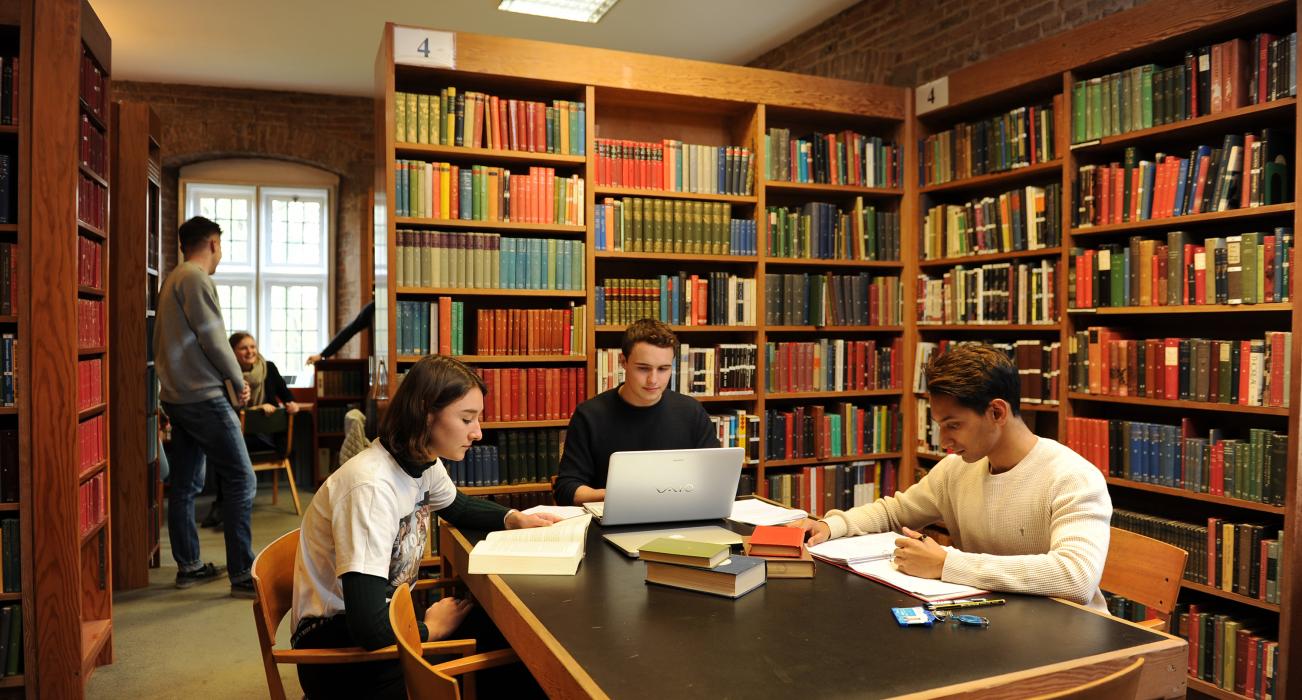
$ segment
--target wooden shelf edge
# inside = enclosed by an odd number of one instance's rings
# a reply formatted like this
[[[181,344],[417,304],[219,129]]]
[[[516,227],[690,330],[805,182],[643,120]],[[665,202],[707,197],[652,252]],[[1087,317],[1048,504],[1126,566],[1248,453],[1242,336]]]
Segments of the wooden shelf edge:
[[[394,288],[398,295],[443,296],[488,296],[509,297],[520,296],[582,298],[586,296],[586,290],[518,289],[486,288],[455,288],[405,287],[399,286]]]
[[[1241,509],[1250,510],[1282,516],[1286,515],[1285,507],[1254,502],[1236,498],[1192,491],[1180,488],[1135,481],[1121,477],[1105,476],[1106,482],[1111,485],[1143,491],[1163,494],[1186,499],[1218,504]]]
[[[97,238],[102,241],[107,239],[108,235],[106,231],[100,228],[78,219],[77,223],[80,230],[84,233],[90,234],[91,237]]]
[[[816,466],[821,464],[844,463],[858,461],[874,460],[897,459],[902,457],[902,452],[886,452],[882,453],[872,453],[868,454],[832,456],[824,458],[800,458],[789,460],[763,460],[765,468],[791,467],[798,466]]]
[[[0,315],[0,323],[15,324],[19,322],[19,316],[16,314],[7,314],[5,315]]]
[[[503,230],[523,232],[528,231],[556,233],[586,233],[587,227],[583,225],[555,224],[540,222],[526,222],[462,219],[441,219],[417,217],[400,217],[394,217],[395,226],[420,226],[465,229]]]
[[[765,392],[765,398],[777,400],[802,399],[811,399],[815,400],[828,399],[891,396],[902,396],[903,392],[901,389],[879,389],[875,390],[847,391],[783,392]]]
[[[904,331],[904,326],[837,326],[833,325],[815,326],[766,326],[765,332],[816,332],[823,333],[846,332],[880,332],[895,333]]]
[[[700,325],[694,326],[672,325],[670,327],[675,333],[690,332],[753,332],[757,331],[757,326]],[[626,326],[620,325],[596,325],[593,329],[597,332],[615,332],[622,333],[626,330]]]
[[[80,545],[84,547],[89,542],[106,527],[108,520],[107,516],[95,525],[88,531],[84,534],[80,536]]]
[[[395,151],[452,157],[482,158],[503,161],[561,164],[566,165],[584,165],[587,161],[587,155],[571,155],[504,149],[497,149],[404,142],[395,142]]]
[[[84,620],[81,625],[82,647],[82,668],[84,678],[89,675],[95,664],[96,659],[110,639],[112,631],[112,619]]]
[[[873,269],[903,269],[904,265],[903,261],[823,259],[817,258],[794,258],[774,256],[764,256],[765,265],[784,266],[816,266]]]
[[[893,196],[902,196],[904,192],[903,188],[887,188],[821,183],[788,181],[765,179],[762,186],[771,190],[798,192],[888,197]]]
[[[922,194],[933,194],[956,191],[993,187],[1006,182],[1014,182],[1024,178],[1029,178],[1043,174],[1048,174],[1061,169],[1063,161],[1059,158],[1053,160],[1012,169],[995,173],[955,180],[941,184],[922,186],[919,191]]]
[[[1034,249],[981,254],[924,260],[919,261],[920,268],[937,267],[945,267],[971,263],[981,264],[1026,258],[1051,257],[1062,254],[1062,247],[1052,247]]]
[[[4,592],[0,594],[0,601],[6,602],[21,601],[23,594],[20,592]]]
[[[481,424],[481,428],[486,429],[522,429],[537,428],[566,427],[570,424],[568,419],[560,420],[518,421],[503,421],[485,422]]]
[[[1200,592],[1273,612],[1278,614],[1281,610],[1281,605],[1270,603],[1257,599],[1187,580],[1182,580],[1181,584],[1182,588]]]
[[[917,323],[917,331],[966,332],[1056,332],[1060,330],[1060,323],[1056,322],[1052,324],[937,324]]]
[[[22,510],[22,502],[0,502],[0,512],[17,512]]]
[[[108,465],[108,459],[103,459],[91,466],[79,472],[78,477],[78,484],[80,485],[100,472]]]
[[[471,496],[480,496],[498,494],[548,492],[552,490],[551,484],[547,482],[516,484],[475,487],[458,487],[460,491]]]
[[[1100,307],[1073,309],[1067,309],[1068,314],[1076,317],[1089,316],[1173,314],[1259,313],[1276,312],[1292,312],[1292,302],[1266,302],[1254,304],[1212,304],[1167,306],[1161,305],[1138,306]]]
[[[1233,121],[1247,117],[1269,115],[1274,112],[1281,112],[1296,108],[1297,97],[1288,97],[1280,99],[1223,112],[1186,119],[1176,122],[1104,137],[1071,145],[1070,150],[1074,153],[1089,153],[1128,143],[1144,141],[1154,136],[1176,134],[1181,132],[1194,130],[1207,125]]]
[[[629,196],[664,199],[677,199],[707,201],[744,205],[752,205],[757,203],[758,199],[757,195],[736,195],[697,193],[688,192],[594,185],[593,189],[595,197],[612,196]]]
[[[1289,416],[1289,407],[1245,406],[1236,404],[1199,402],[1183,400],[1174,400],[1139,397],[1128,397],[1070,392],[1066,398],[1070,399],[1090,401],[1101,403],[1110,403],[1185,408],[1217,412],[1226,412],[1281,416]]]
[[[594,253],[594,257],[598,260],[662,261],[679,261],[702,262],[706,261],[741,264],[758,262],[758,255],[708,254],[661,252],[638,252],[607,250],[599,250]]]
[[[25,684],[25,679],[24,675],[21,674],[17,675],[0,677],[0,688],[12,688],[23,687]]]
[[[1288,214],[1294,211],[1296,204],[1290,202],[1280,204],[1234,209],[1222,212],[1203,213],[1106,225],[1071,228],[1069,234],[1074,238],[1159,228],[1168,228],[1177,229],[1190,224],[1224,221]]]
[[[1222,700],[1250,700],[1250,698],[1224,689],[1211,683],[1188,674],[1187,679],[1188,689]]]
[[[554,363],[558,364],[583,362],[587,361],[587,355],[503,355],[499,356],[483,355],[459,355],[454,357],[463,362],[470,364],[518,364],[541,363]],[[400,363],[413,363],[419,361],[424,356],[414,355],[399,355],[396,360]],[[348,398],[348,400],[359,400],[363,397]]]

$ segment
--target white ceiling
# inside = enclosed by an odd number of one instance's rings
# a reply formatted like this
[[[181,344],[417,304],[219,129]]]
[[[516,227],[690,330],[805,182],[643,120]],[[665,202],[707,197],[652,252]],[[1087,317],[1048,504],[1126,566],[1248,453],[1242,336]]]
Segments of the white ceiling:
[[[533,39],[736,64],[744,64],[850,6],[859,0],[621,0],[595,25],[499,12],[496,0],[144,0],[90,0],[113,40],[113,75],[115,79],[288,90],[349,95],[371,95],[374,59],[384,22]]]

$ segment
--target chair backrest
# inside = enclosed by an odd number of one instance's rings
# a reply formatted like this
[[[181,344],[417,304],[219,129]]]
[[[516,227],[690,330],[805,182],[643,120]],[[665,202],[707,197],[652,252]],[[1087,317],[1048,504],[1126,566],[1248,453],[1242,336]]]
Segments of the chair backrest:
[[[346,413],[344,419],[344,438],[339,451],[339,464],[341,465],[370,446],[370,441],[366,436],[365,428],[366,422],[366,415],[361,411],[354,408]]]
[[[1138,694],[1140,678],[1145,659],[1142,656],[1127,666],[1103,677],[1075,687],[1043,695],[1036,696],[1031,700],[1134,700]]]
[[[1184,549],[1129,531],[1112,527],[1108,553],[1100,583],[1101,589],[1137,602],[1165,616],[1170,614],[1175,606],[1188,554]]]
[[[300,538],[300,529],[295,529],[278,538],[261,551],[254,560],[251,571],[255,592],[254,608],[255,622],[261,648],[270,691],[273,698],[285,697],[278,669],[273,655],[277,629],[292,605],[295,560]]]
[[[422,655],[421,641],[409,585],[403,582],[392,595],[389,610],[389,618],[397,643],[399,659],[403,672],[409,700],[460,700],[460,694],[457,680],[442,673],[425,661]]]
[[[246,434],[257,434],[274,435],[282,433],[286,435],[283,451],[278,450],[278,458],[287,458],[292,451],[292,446],[294,415],[282,407],[269,414],[257,409],[241,411],[242,432]]]

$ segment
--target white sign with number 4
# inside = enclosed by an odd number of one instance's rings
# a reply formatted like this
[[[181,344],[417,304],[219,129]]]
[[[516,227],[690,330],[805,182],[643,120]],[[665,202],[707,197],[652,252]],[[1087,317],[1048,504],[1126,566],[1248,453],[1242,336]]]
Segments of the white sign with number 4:
[[[948,91],[948,77],[946,76],[921,85],[915,91],[915,113],[919,115],[948,106],[949,102]]]
[[[399,64],[448,69],[455,69],[455,33],[398,26],[394,26],[394,63]]]

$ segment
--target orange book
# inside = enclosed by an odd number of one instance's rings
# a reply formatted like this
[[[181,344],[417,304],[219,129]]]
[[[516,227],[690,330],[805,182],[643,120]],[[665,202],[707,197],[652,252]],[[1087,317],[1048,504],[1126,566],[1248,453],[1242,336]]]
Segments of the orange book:
[[[452,306],[450,297],[438,297],[439,340],[438,353],[445,355],[451,355],[452,339],[452,320],[451,316]]]
[[[752,555],[759,556],[770,556],[800,558],[803,551],[804,532],[801,528],[780,526],[768,526],[760,525],[755,528],[749,540],[749,548]]]

